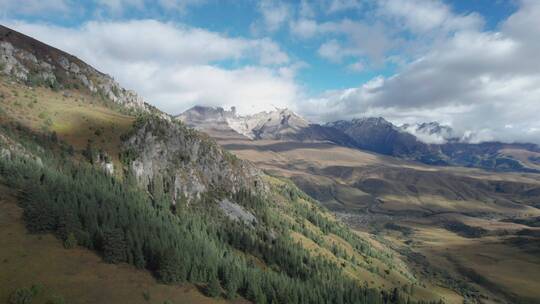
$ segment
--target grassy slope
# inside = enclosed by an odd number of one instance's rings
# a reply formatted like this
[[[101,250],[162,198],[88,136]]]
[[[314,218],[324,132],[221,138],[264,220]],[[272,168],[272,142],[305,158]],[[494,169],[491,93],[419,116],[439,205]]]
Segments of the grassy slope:
[[[375,287],[383,289],[391,289],[395,287],[399,288],[412,282],[415,286],[415,291],[411,299],[434,300],[436,301],[442,298],[446,303],[462,303],[462,298],[456,293],[450,290],[413,277],[417,275],[407,264],[403,263],[402,258],[398,253],[376,240],[371,234],[363,233],[358,233],[364,240],[368,241],[370,245],[378,251],[393,254],[387,261],[383,261],[365,256],[355,251],[345,240],[334,234],[330,233],[326,235],[318,228],[301,218],[290,216],[291,212],[287,212],[285,208],[277,211],[283,219],[305,226],[309,231],[323,239],[322,245],[315,242],[309,235],[303,234],[297,231],[291,231],[291,237],[314,255],[324,257],[332,261],[341,266],[346,274],[353,278],[357,279],[361,284],[366,283],[371,287]],[[333,254],[333,247],[337,247],[340,252],[344,252],[349,256],[353,256],[357,263],[351,262],[351,259],[344,258],[341,254]],[[279,179],[275,178],[269,178],[270,182],[279,187],[285,187],[285,183]],[[326,212],[321,214],[333,221],[338,221],[332,214]],[[299,203],[307,204],[307,202],[299,199]],[[369,268],[378,270],[375,272],[369,270]]]
[[[45,88],[37,87],[32,88],[3,79],[0,83],[0,92],[3,115],[0,115],[0,122],[10,121],[19,123],[35,131],[56,132],[59,138],[70,144],[77,150],[81,150],[85,148],[89,140],[97,148],[108,152],[116,166],[119,165],[118,155],[120,144],[120,136],[128,131],[135,118],[121,113],[104,105],[99,98],[73,90],[57,92]]]
[[[85,249],[65,250],[59,241],[51,235],[31,235],[27,233],[20,218],[21,210],[16,205],[16,199],[3,185],[0,189],[1,206],[0,223],[2,230],[0,259],[3,263],[0,275],[0,303],[16,288],[28,287],[32,284],[40,283],[46,287],[46,296],[58,294],[64,297],[68,303],[94,303],[98,302],[127,303],[145,303],[141,293],[147,290],[151,295],[153,303],[162,303],[166,300],[173,300],[173,303],[213,303],[218,301],[206,297],[193,286],[189,285],[182,287],[159,284],[148,272],[139,270],[127,265],[113,265],[103,263],[100,257]],[[3,79],[0,82],[0,123],[18,123],[37,132],[57,132],[58,138],[70,144],[77,150],[82,150],[90,139],[96,148],[105,150],[112,158],[116,168],[120,165],[118,158],[120,136],[129,129],[134,118],[116,111],[105,105],[98,98],[75,91],[57,92],[38,87],[32,88]]]
[[[404,220],[403,224],[415,229],[412,235],[404,237],[401,233],[381,232],[389,245],[399,250],[410,249],[425,256],[430,264],[415,266],[418,273],[432,270],[430,265],[436,265],[453,276],[470,283],[492,299],[517,295],[534,303],[531,299],[540,298],[540,291],[534,287],[539,280],[540,262],[534,255],[539,253],[516,245],[509,241],[513,236],[493,236],[477,239],[466,239],[439,227],[441,221],[447,219],[457,220],[472,226],[482,227],[493,232],[504,231],[515,232],[526,227],[492,219],[473,216],[485,212],[492,212],[508,216],[537,216],[540,211],[527,205],[534,202],[504,194],[496,194],[480,191],[470,195],[475,199],[452,198],[452,192],[459,194],[466,188],[462,186],[460,179],[467,181],[494,181],[519,183],[540,186],[540,176],[532,174],[491,173],[475,169],[432,167],[327,144],[315,143],[284,143],[276,141],[260,141],[254,142],[239,138],[221,136],[220,143],[242,158],[250,160],[274,174],[292,178],[305,189],[311,189],[320,195],[327,206],[349,212],[361,212],[364,216],[354,217],[349,221],[362,231],[366,229],[365,221],[361,224],[363,218],[368,218],[367,223]],[[381,192],[379,196],[375,190],[375,197],[383,200],[384,204],[373,204],[374,196],[355,187],[355,181],[373,177],[386,183],[379,185]],[[430,292],[442,294],[450,301],[460,302],[461,298],[437,286],[429,286]],[[410,212],[427,211],[444,214],[412,221]],[[474,283],[470,273],[463,273],[463,269],[471,269],[486,280],[478,284]],[[408,192],[407,185],[419,183],[418,188]],[[445,195],[438,195],[423,189],[438,189]],[[408,170],[408,176],[398,176],[399,170]],[[428,274],[426,278],[435,282],[439,279]],[[434,178],[424,178],[425,174],[435,173]],[[465,212],[474,214],[468,217],[460,214]],[[394,189],[392,194],[383,193],[389,189]],[[537,244],[538,240],[530,239],[531,244]],[[511,201],[523,202],[521,206]],[[507,290],[503,295],[499,290]],[[396,219],[393,215],[402,215]]]
[[[409,226],[415,228],[415,233],[410,237],[416,240],[415,249],[423,253],[432,264],[437,265],[456,275],[462,275],[466,272],[476,273],[473,277],[477,277],[484,281],[472,279],[473,283],[487,288],[495,294],[521,298],[526,303],[537,303],[540,296],[537,286],[540,279],[540,262],[538,240],[530,239],[526,241],[529,246],[516,246],[510,243],[514,236],[501,237],[497,236],[489,236],[477,239],[465,238],[440,228],[436,228],[430,225],[409,222]],[[394,236],[396,242],[403,239],[399,236]]]

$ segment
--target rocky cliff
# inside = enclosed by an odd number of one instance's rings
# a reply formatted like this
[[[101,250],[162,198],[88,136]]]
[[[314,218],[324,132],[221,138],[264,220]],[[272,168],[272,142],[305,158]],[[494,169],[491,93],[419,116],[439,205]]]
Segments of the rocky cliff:
[[[0,74],[11,76],[14,80],[31,85],[44,85],[56,90],[67,89],[80,89],[88,91],[105,99],[130,109],[135,109],[149,111],[154,109],[144,102],[143,98],[133,91],[124,89],[110,76],[100,72],[85,63],[76,57],[15,31],[0,25]]]
[[[131,132],[125,136],[123,149],[126,161],[140,184],[146,187],[152,187],[156,182],[156,178],[162,179],[164,190],[172,196],[174,203],[179,200],[179,194],[182,193],[190,200],[199,198],[206,191],[234,193],[242,189],[256,191],[260,193],[267,190],[262,179],[262,172],[246,161],[241,160],[223,149],[205,135],[187,127],[179,122],[171,122],[155,116],[141,116],[135,123]]]

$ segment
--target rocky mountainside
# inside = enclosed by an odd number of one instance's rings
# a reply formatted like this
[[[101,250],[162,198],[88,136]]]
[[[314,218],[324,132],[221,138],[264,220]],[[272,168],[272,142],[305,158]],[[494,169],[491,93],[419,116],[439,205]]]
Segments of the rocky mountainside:
[[[260,190],[264,187],[260,179],[261,173],[247,162],[240,160],[223,150],[205,135],[187,128],[177,122],[172,122],[169,116],[147,104],[137,93],[123,88],[111,77],[98,71],[78,58],[8,28],[0,26],[0,73],[23,85],[46,87],[59,92],[66,98],[73,94],[83,92],[100,100],[106,104],[115,105],[119,111],[139,114],[139,118],[123,136],[121,153],[142,186],[147,187],[153,184],[157,178],[169,188],[175,202],[179,193],[183,193],[189,199],[200,197],[201,193],[219,189],[230,192],[235,192],[245,188],[252,190],[256,188]],[[116,153],[103,147],[92,139],[88,139],[87,146],[90,160],[101,163],[110,173],[123,171],[115,169],[113,162],[107,161]],[[208,114],[204,119],[208,121]]]
[[[200,129],[225,128],[229,128],[240,134],[252,139],[287,139],[293,137],[297,137],[302,130],[309,127],[309,123],[301,117],[288,109],[278,109],[268,112],[262,112],[252,115],[248,115],[242,116],[237,114],[234,107],[230,110],[226,110],[220,107],[208,107],[196,106],[175,117],[179,120],[184,122],[188,125]]]
[[[74,56],[52,47],[32,38],[0,25],[0,74],[6,75],[30,85],[44,85],[56,90],[70,89],[83,90],[120,105],[128,109],[135,109],[148,111],[153,110],[153,107],[144,102],[143,98],[133,91],[124,89],[110,76],[98,71]]]
[[[163,120],[152,116],[138,117],[132,130],[124,136],[123,150],[131,170],[141,185],[146,188],[153,185],[158,178],[163,185],[167,185],[165,191],[171,195],[174,205],[180,198],[180,192],[189,200],[200,199],[201,194],[213,191],[223,191],[227,193],[235,193],[242,190],[248,190],[263,193],[267,190],[262,179],[262,173],[249,163],[239,159],[221,148],[212,140],[178,122]]]
[[[461,142],[461,140],[450,127],[435,122],[412,125],[396,126],[382,118],[362,118],[349,121],[339,121],[326,124],[326,125],[342,131],[350,137],[357,148],[397,157],[414,160],[431,165],[448,165],[479,168],[498,171],[540,172],[536,166],[531,164],[530,157],[535,157],[539,150],[538,146],[531,144],[507,143],[493,142],[473,143]],[[521,157],[523,153],[530,155],[528,159]]]
[[[278,109],[268,112],[262,112],[251,115],[238,115],[233,107],[230,111],[219,107],[215,108],[211,107],[196,106],[175,117],[190,126],[206,132],[217,131],[233,131],[252,140],[260,140],[264,139],[271,140],[315,141],[328,141],[344,145],[350,145],[350,138],[345,134],[336,129],[326,127],[316,124],[312,124],[294,112],[287,109]]]
[[[220,107],[212,107],[196,106],[175,117],[178,120],[183,122],[190,127],[201,130],[232,130],[240,134],[245,135],[240,131],[244,132],[239,128],[235,128],[231,127],[238,119],[233,108],[229,111],[228,111]]]
[[[405,132],[388,121],[381,117],[376,118],[370,117],[368,118],[354,119],[350,121],[339,121],[328,123],[325,126],[337,129],[348,135],[354,141],[356,148],[393,156],[417,160],[430,164],[446,164],[443,157],[438,153],[437,149],[430,146],[418,140],[415,136]]]

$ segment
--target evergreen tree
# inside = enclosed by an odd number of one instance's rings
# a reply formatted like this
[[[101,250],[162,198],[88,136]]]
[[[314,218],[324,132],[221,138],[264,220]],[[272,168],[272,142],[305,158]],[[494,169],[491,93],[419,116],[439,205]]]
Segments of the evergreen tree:
[[[175,283],[184,282],[187,277],[187,271],[185,265],[185,263],[177,252],[173,250],[168,250],[163,254],[161,255],[159,263],[158,274],[161,281],[168,284]]]
[[[89,140],[85,148],[82,152],[82,155],[86,158],[89,163],[93,164],[94,162],[94,150],[91,144],[90,140]]]
[[[207,292],[208,296],[216,298],[214,297],[216,297],[220,296],[221,292],[221,287],[218,279],[217,276],[214,275],[210,280],[210,281],[207,288]]]
[[[104,260],[109,263],[120,263],[126,261],[126,245],[122,229],[114,229],[108,230],[103,233],[103,252]]]

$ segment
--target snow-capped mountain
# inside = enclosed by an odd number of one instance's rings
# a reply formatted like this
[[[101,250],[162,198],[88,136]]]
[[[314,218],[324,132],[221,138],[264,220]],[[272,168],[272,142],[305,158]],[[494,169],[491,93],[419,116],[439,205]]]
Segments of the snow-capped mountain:
[[[344,134],[316,124],[312,124],[297,114],[290,110],[286,109],[277,109],[273,111],[256,113],[252,115],[238,115],[234,107],[230,110],[226,110],[220,107],[208,107],[196,106],[175,117],[188,125],[203,131],[210,130],[233,131],[246,137],[253,140],[266,139],[284,140],[315,141],[331,141],[343,145],[348,145],[349,138]]]
[[[234,107],[229,110],[221,108],[196,106],[175,117],[188,125],[204,131],[232,132],[237,135],[242,135],[251,140],[260,140],[264,139],[294,141],[320,141],[329,142],[339,145],[421,162],[432,165],[451,165],[482,168],[491,170],[537,172],[537,168],[531,165],[527,159],[520,160],[522,154],[514,151],[526,151],[523,153],[540,153],[540,149],[534,144],[509,144],[497,142],[487,142],[477,143],[470,141],[470,137],[457,135],[451,127],[434,122],[397,126],[381,117],[370,117],[354,119],[349,121],[341,120],[322,125],[309,122],[289,109],[281,109],[249,115],[238,115]]]

